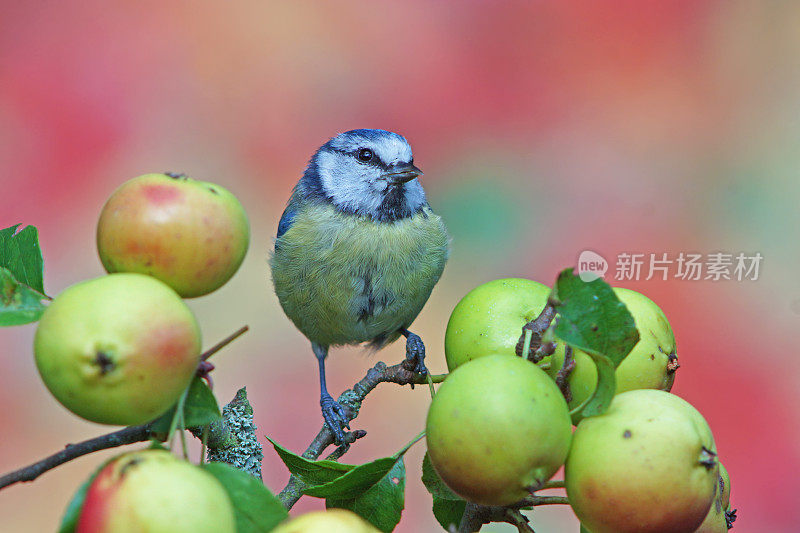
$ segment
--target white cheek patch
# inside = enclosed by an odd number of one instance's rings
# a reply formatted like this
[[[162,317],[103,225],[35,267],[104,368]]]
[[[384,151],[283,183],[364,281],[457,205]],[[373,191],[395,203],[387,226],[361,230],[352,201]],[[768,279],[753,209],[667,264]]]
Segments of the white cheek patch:
[[[358,163],[350,157],[334,152],[321,152],[318,157],[319,175],[323,188],[334,204],[348,211],[369,214],[376,212],[382,200],[382,190],[377,190],[382,184],[385,190],[385,185],[370,177],[376,171],[372,168]]]

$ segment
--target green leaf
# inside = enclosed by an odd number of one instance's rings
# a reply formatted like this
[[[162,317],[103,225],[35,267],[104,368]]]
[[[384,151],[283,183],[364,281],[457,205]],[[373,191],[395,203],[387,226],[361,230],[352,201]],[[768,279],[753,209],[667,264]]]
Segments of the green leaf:
[[[184,428],[204,426],[222,418],[216,398],[203,380],[195,376],[190,384],[184,407]],[[152,423],[151,434],[164,434],[168,432],[177,407],[177,403]]]
[[[43,286],[43,262],[38,240],[38,232],[35,226],[28,226],[17,232],[20,224],[0,230],[0,326],[12,326],[25,324],[37,321],[46,308],[41,302],[45,297]]]
[[[83,507],[88,490],[91,484],[100,472],[109,462],[113,461],[117,457],[113,457],[103,462],[79,487],[70,501],[66,509],[59,528],[58,533],[74,533],[76,527]]]
[[[555,306],[558,313],[553,328],[554,336],[576,349],[580,349],[589,355],[597,367],[598,379],[595,391],[584,403],[571,411],[573,423],[577,424],[583,418],[604,413],[610,404],[616,389],[615,370],[640,339],[632,316],[624,304],[618,299],[610,285],[601,279],[585,282],[575,275],[571,268],[561,272],[557,278],[552,297],[557,302]]]
[[[560,272],[553,290],[553,296],[558,303],[556,307],[558,314],[555,322],[554,333],[559,338],[575,348],[601,354],[609,358],[616,368],[639,341],[639,335],[632,316],[625,305],[618,299],[610,285],[598,278],[590,282],[583,282],[570,268]]]
[[[200,467],[215,477],[225,489],[233,505],[237,527],[237,533],[258,533],[271,531],[278,524],[288,517],[288,513],[276,496],[271,493],[260,480],[230,465],[223,463],[206,463]]]
[[[582,404],[570,411],[572,422],[575,426],[584,418],[603,414],[608,408],[616,392],[616,384],[615,369],[613,363],[609,358],[591,351],[586,350],[586,353],[591,357],[597,368],[597,385],[591,396],[585,400]]]
[[[388,533],[394,530],[400,520],[402,511],[404,507],[405,469],[403,458],[399,457],[391,469],[377,483],[354,499],[326,499],[326,508],[342,508],[351,510],[365,519],[381,531]]]
[[[467,503],[465,500],[448,500],[434,497],[432,510],[435,518],[446,531],[451,531],[451,527],[458,528],[464,514]]]
[[[309,496],[340,500],[355,498],[380,481],[393,468],[397,460],[396,456],[379,459],[356,467],[330,482],[306,488],[303,493]]]
[[[33,226],[28,226],[17,232],[20,224],[0,230],[0,266],[8,269],[17,281],[44,295],[43,280],[43,260],[38,241],[38,229]]]
[[[323,460],[315,461],[297,455],[282,447],[269,437],[266,438],[272,443],[275,450],[290,472],[302,481],[306,485],[312,487],[326,484],[342,476],[357,467],[353,465],[344,464],[329,460]]]
[[[452,524],[458,527],[461,521],[467,502],[456,494],[446,486],[434,469],[430,460],[428,453],[426,452],[422,465],[422,481],[426,488],[433,498],[433,502],[432,507],[434,516],[443,528],[449,531]]]
[[[25,324],[37,321],[46,308],[42,303],[43,296],[29,287],[18,282],[7,268],[0,267],[0,326],[12,326]]]
[[[580,533],[591,533],[586,527],[581,524],[580,527]]]

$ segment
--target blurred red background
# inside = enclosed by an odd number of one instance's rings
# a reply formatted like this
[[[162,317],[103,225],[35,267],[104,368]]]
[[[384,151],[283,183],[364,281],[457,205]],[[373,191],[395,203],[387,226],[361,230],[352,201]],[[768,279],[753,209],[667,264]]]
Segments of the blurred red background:
[[[613,261],[618,253],[759,252],[764,256],[758,281],[628,281],[619,283],[647,294],[663,308],[675,329],[681,366],[673,391],[690,401],[708,418],[733,483],[732,499],[740,514],[735,531],[797,531],[800,457],[799,360],[794,353],[800,306],[797,278],[798,172],[800,4],[702,1],[636,2],[630,0],[594,2],[302,2],[170,3],[148,2],[3,2],[0,39],[0,228],[19,222],[38,226],[45,260],[45,289],[54,296],[71,283],[103,274],[94,246],[95,223],[103,202],[123,180],[152,171],[179,171],[226,186],[242,200],[251,218],[253,239],[244,267],[224,289],[188,303],[198,313],[208,347],[246,322],[252,331],[215,358],[217,394],[222,402],[247,385],[260,431],[295,451],[303,450],[320,426],[315,363],[306,341],[285,318],[272,291],[266,261],[283,205],[313,150],[333,134],[360,126],[398,131],[411,140],[432,207],[443,215],[453,238],[453,252],[445,274],[415,326],[427,343],[431,371],[444,372],[443,334],[450,311],[465,292],[484,281],[509,275],[529,277],[549,284],[587,248]],[[33,325],[0,330],[3,365],[0,387],[0,472],[17,468],[72,443],[107,431],[67,413],[46,392],[32,363]],[[105,456],[97,453],[47,473],[34,483],[14,486],[0,493],[4,532],[53,531],[72,492]],[[345,458],[355,463],[391,454],[423,427],[429,393],[383,385],[370,398],[354,426],[370,432]],[[422,444],[409,452],[406,509],[397,532],[437,531],[428,496],[419,480]],[[399,361],[404,351],[399,343],[369,358],[356,349],[336,350],[329,360],[329,387],[337,393],[350,386],[377,360]],[[531,516],[537,531],[578,531],[569,509],[543,508]],[[288,476],[271,448],[265,449],[264,480],[276,492]],[[320,508],[323,501],[305,498],[294,509]],[[492,525],[485,531],[510,531],[510,526]]]

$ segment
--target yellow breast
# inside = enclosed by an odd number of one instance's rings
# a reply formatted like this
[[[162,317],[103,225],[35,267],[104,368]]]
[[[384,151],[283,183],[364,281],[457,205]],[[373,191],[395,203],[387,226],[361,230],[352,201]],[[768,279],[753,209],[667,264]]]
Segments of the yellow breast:
[[[330,205],[301,207],[288,231],[276,240],[276,250],[271,260],[275,290],[286,313],[311,341],[326,345],[351,344],[373,341],[382,336],[390,341],[396,338],[396,329],[408,326],[419,313],[443,270],[447,257],[448,238],[442,220],[428,208],[413,216],[391,222],[376,222],[368,218],[343,214]]]

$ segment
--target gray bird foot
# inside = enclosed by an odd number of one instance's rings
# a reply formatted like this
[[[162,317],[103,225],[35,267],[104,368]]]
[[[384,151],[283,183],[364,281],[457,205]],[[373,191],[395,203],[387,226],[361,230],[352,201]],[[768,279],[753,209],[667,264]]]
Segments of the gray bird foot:
[[[418,335],[409,332],[407,336],[406,349],[406,360],[409,364],[408,369],[420,375],[424,376],[428,374],[428,370],[425,365],[424,361],[425,357],[425,347],[422,340]]]
[[[345,443],[345,435],[342,428],[350,429],[349,422],[344,408],[328,394],[321,395],[320,403],[323,417],[326,424],[333,434],[336,445],[341,445]]]

